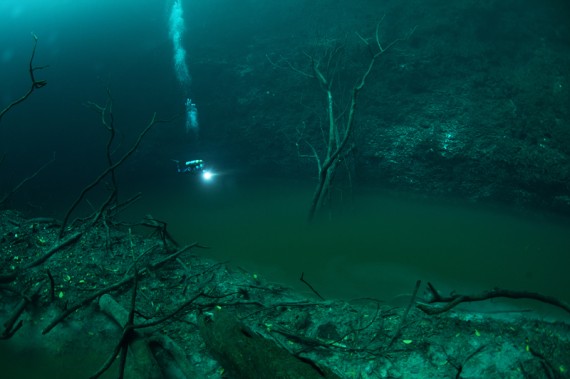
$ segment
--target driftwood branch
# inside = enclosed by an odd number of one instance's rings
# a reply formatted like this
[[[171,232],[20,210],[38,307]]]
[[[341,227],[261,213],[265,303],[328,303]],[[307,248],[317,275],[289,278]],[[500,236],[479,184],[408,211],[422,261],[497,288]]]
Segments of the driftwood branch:
[[[526,299],[534,300],[552,305],[570,313],[570,304],[551,296],[543,295],[539,293],[526,291],[517,291],[497,288],[476,294],[471,294],[465,295],[459,294],[455,294],[448,296],[442,296],[431,283],[428,283],[427,290],[429,291],[427,300],[423,303],[416,305],[419,309],[430,315],[438,314],[446,312],[450,310],[461,303],[483,301],[495,298]],[[436,304],[444,304],[442,305],[434,305]]]

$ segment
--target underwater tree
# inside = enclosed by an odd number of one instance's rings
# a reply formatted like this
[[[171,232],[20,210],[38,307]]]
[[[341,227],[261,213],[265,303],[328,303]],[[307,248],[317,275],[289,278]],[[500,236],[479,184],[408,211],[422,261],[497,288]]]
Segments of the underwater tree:
[[[311,73],[305,73],[289,65],[295,71],[305,76],[315,79],[326,96],[326,118],[328,122],[328,129],[325,133],[325,143],[324,152],[319,155],[318,150],[308,141],[304,141],[310,148],[312,154],[304,155],[315,159],[318,171],[318,181],[310,204],[308,216],[309,221],[313,220],[317,212],[326,204],[330,197],[330,191],[339,166],[355,147],[352,139],[354,132],[354,122],[359,93],[364,88],[377,60],[391,48],[399,42],[406,40],[413,34],[415,27],[410,30],[404,37],[395,39],[387,44],[383,44],[380,39],[380,28],[383,18],[377,23],[374,38],[367,39],[356,33],[359,38],[366,46],[370,54],[368,65],[351,89],[346,107],[339,107],[335,97],[340,97],[333,92],[334,76],[338,68],[338,61],[341,54],[341,47],[337,46],[330,48],[321,57],[309,56],[311,63]]]

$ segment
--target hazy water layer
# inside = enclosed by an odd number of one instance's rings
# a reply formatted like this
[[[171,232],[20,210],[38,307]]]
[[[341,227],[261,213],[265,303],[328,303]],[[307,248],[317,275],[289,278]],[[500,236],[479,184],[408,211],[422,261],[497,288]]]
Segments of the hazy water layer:
[[[411,291],[417,278],[432,282],[443,290],[479,291],[497,286],[504,288],[536,291],[570,300],[570,276],[566,273],[570,263],[570,236],[567,225],[544,216],[520,216],[479,206],[436,203],[370,192],[356,196],[344,209],[336,212],[331,219],[321,220],[310,225],[305,221],[312,188],[285,182],[267,182],[234,184],[211,183],[209,187],[186,183],[164,187],[146,195],[145,210],[169,223],[169,229],[182,242],[198,241],[212,247],[200,253],[252,270],[268,278],[305,290],[299,279],[301,272],[324,296],[349,298],[371,296],[386,299]]]
[[[283,283],[300,291],[310,291],[299,281],[300,273],[326,298],[346,298],[371,297],[386,300],[411,292],[416,280],[430,281],[442,290],[479,292],[496,286],[512,289],[535,291],[570,301],[570,276],[566,274],[570,263],[570,235],[568,225],[545,216],[519,216],[474,205],[462,205],[413,200],[374,191],[358,195],[345,203],[344,209],[336,210],[331,219],[320,220],[310,225],[305,221],[312,190],[310,185],[279,181],[243,181],[239,183],[220,178],[206,186],[181,176],[169,182],[155,181],[159,186],[145,189],[143,200],[130,209],[128,217],[136,219],[147,213],[167,222],[169,229],[180,243],[198,241],[212,248],[196,252],[248,269],[272,281]],[[37,373],[20,363],[32,357],[42,372],[58,372],[50,356],[43,357],[41,351],[14,355],[7,348],[0,350],[0,369],[19,377],[37,377]],[[69,361],[65,373],[86,368]],[[556,314],[551,307],[540,307],[546,315]],[[59,211],[66,210],[68,199],[61,202]],[[95,363],[106,357],[90,356]],[[85,354],[78,354],[84,363]],[[128,192],[126,188],[122,192],[125,197]]]

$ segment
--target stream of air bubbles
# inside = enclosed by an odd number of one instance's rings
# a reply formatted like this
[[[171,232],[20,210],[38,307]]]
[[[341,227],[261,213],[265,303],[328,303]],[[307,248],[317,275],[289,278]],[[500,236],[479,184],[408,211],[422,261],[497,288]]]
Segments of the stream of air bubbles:
[[[185,92],[186,121],[185,126],[186,133],[190,133],[197,134],[199,126],[198,119],[198,112],[196,104],[192,102],[188,94],[191,82],[191,78],[186,61],[187,53],[182,43],[183,35],[185,28],[184,13],[181,0],[174,0],[171,10],[169,20],[169,34],[173,47],[173,58],[175,73],[178,81]]]

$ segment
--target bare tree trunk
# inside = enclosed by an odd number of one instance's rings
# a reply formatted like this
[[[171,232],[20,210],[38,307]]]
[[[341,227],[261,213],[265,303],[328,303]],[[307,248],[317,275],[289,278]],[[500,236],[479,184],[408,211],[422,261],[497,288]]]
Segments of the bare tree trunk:
[[[339,127],[335,113],[332,89],[332,81],[326,78],[326,77],[319,68],[318,62],[312,59],[313,76],[325,91],[327,96],[327,114],[329,121],[329,130],[326,155],[321,164],[321,159],[315,154],[315,158],[319,167],[318,182],[310,205],[308,217],[309,222],[314,219],[315,215],[324,205],[330,193],[330,188],[334,179],[338,165],[343,158],[347,155],[351,148],[348,142],[351,138],[354,128],[354,119],[359,92],[364,88],[366,81],[372,70],[376,61],[381,55],[398,42],[403,40],[409,38],[416,28],[414,28],[403,38],[394,40],[385,47],[383,47],[379,39],[379,29],[381,21],[377,24],[375,36],[375,44],[370,44],[368,40],[358,35],[361,40],[369,47],[371,53],[371,57],[367,68],[357,83],[352,89],[347,118],[343,129]]]

